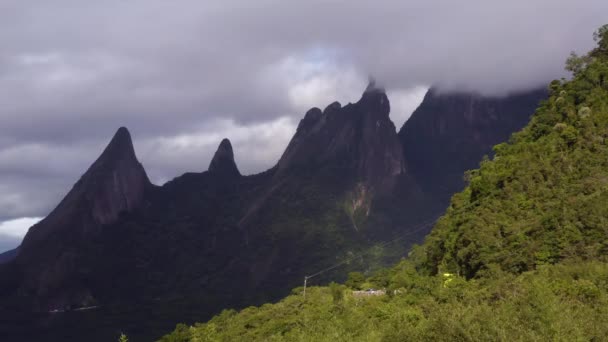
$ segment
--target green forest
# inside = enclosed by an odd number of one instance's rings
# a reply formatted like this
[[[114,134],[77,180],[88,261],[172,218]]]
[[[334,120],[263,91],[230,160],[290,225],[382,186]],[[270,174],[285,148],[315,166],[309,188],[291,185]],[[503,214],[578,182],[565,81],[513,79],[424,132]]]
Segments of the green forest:
[[[493,157],[482,160],[478,169],[467,172],[468,187],[452,197],[450,206],[422,245],[414,247],[406,258],[393,267],[370,274],[350,273],[347,283],[318,287],[298,288],[278,303],[246,308],[242,311],[226,310],[209,321],[192,326],[180,325],[160,341],[530,341],[600,341],[608,338],[608,32],[608,24],[593,34],[597,46],[582,57],[572,54],[565,64],[572,77],[551,82],[549,86],[550,97],[540,105],[525,128],[512,136],[509,141],[495,146]],[[384,295],[361,295],[353,291],[370,288],[385,289]]]

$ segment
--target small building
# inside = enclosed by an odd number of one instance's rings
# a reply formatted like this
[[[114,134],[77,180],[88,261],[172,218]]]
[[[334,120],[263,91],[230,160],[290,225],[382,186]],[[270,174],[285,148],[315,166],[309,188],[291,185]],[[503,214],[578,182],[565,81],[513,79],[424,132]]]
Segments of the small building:
[[[358,297],[380,296],[387,294],[385,290],[368,289],[367,290],[357,291],[353,291],[353,296]]]

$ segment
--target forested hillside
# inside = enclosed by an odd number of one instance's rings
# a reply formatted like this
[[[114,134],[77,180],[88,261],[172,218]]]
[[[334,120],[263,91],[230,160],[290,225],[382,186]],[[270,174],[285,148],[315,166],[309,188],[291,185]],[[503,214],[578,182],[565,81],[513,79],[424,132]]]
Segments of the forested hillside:
[[[469,184],[465,190],[453,197],[451,205],[422,245],[413,249],[408,258],[391,269],[363,277],[352,273],[346,285],[308,288],[304,298],[301,288],[293,289],[293,294],[278,303],[248,308],[240,312],[227,310],[206,323],[189,327],[182,325],[161,341],[353,341],[407,341],[411,340],[438,341],[533,341],[548,340],[571,341],[601,341],[608,335],[608,161],[608,24],[598,30],[594,36],[598,46],[585,56],[571,55],[565,67],[572,72],[572,79],[554,81],[549,85],[550,98],[541,104],[528,125],[506,143],[496,145],[493,160],[484,159],[478,169],[467,173]],[[382,287],[387,294],[375,296],[363,294],[356,295],[353,290]]]

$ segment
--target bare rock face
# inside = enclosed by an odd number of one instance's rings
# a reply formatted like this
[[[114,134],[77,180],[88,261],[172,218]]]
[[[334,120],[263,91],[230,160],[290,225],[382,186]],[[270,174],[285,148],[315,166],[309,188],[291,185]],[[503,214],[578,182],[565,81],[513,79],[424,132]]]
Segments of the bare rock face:
[[[347,167],[355,173],[357,182],[363,182],[373,187],[375,191],[385,191],[391,187],[395,177],[405,172],[405,164],[401,147],[394,125],[389,117],[390,104],[385,92],[372,82],[367,88],[358,102],[343,107],[337,102],[332,103],[323,111],[317,108],[309,110],[299,125],[295,135],[278,163],[279,174],[293,168],[308,167],[323,165],[330,167],[337,164],[341,167]]]
[[[126,128],[121,127],[114,136],[99,158],[94,162],[57,207],[42,221],[30,229],[24,239],[22,252],[26,252],[29,247],[43,240],[51,234],[55,234],[67,228],[66,224],[72,222],[75,216],[86,215],[82,219],[79,231],[74,233],[87,235],[101,225],[114,222],[122,212],[128,212],[138,207],[143,201],[145,190],[151,185],[143,167],[136,158],[130,134]]]
[[[92,214],[95,221],[102,224],[113,223],[121,212],[129,212],[140,206],[143,201],[146,188],[151,185],[143,167],[139,162],[136,157],[130,135],[127,128],[120,128],[102,155],[89,170],[91,174],[89,180],[93,189],[87,197],[93,204],[93,210]]]
[[[210,163],[208,170],[210,173],[223,175],[228,176],[240,176],[240,173],[238,169],[234,159],[234,155],[231,143],[228,139],[223,139],[214,155],[213,159]]]
[[[22,243],[16,261],[23,269],[25,290],[35,292],[41,297],[55,297],[57,306],[84,304],[83,298],[91,296],[86,293],[68,298],[54,291],[69,290],[71,294],[79,292],[72,289],[79,285],[69,284],[77,256],[72,251],[78,248],[79,242],[97,236],[105,225],[115,222],[121,214],[136,210],[143,204],[146,191],[152,186],[143,167],[137,160],[129,132],[125,127],[119,129],[101,155],[90,167],[56,208],[44,219],[29,230]]]
[[[389,101],[384,90],[376,87],[371,83],[366,90],[358,104],[362,113],[363,121],[361,135],[360,152],[362,155],[359,161],[359,167],[360,173],[364,175],[363,178],[374,184],[385,186],[387,181],[390,183],[393,178],[405,172],[405,163],[402,152],[402,148],[398,138],[394,124],[389,118],[390,106]]]
[[[541,100],[547,97],[546,89],[538,89],[512,94],[502,97],[490,97],[469,93],[443,93],[431,88],[422,103],[400,130],[399,136],[404,148],[406,162],[410,165],[410,171],[420,184],[429,191],[451,194],[461,189],[464,184],[463,172],[477,167],[483,155],[490,154],[494,145],[507,140],[512,133],[524,127]]]

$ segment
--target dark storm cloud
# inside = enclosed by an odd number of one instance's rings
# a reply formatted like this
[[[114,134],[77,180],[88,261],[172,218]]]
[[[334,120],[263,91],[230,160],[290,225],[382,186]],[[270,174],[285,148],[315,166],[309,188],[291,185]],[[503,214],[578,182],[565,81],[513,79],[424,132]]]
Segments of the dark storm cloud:
[[[563,61],[571,50],[583,51],[592,46],[591,33],[608,19],[608,2],[604,0],[562,1],[551,0],[525,1],[355,1],[351,0],[273,1],[116,0],[100,1],[65,0],[49,1],[7,0],[0,2],[0,219],[46,216],[98,154],[119,125],[127,125],[133,133],[138,155],[155,181],[159,183],[187,170],[205,170],[217,144],[225,135],[233,140],[238,165],[246,174],[270,167],[282,151],[307,106],[323,106],[335,98],[344,101],[356,101],[368,74],[374,74],[389,89],[404,91],[415,86],[437,84],[447,88],[470,89],[494,94],[535,86],[563,75]],[[407,95],[394,103],[411,101]]]

